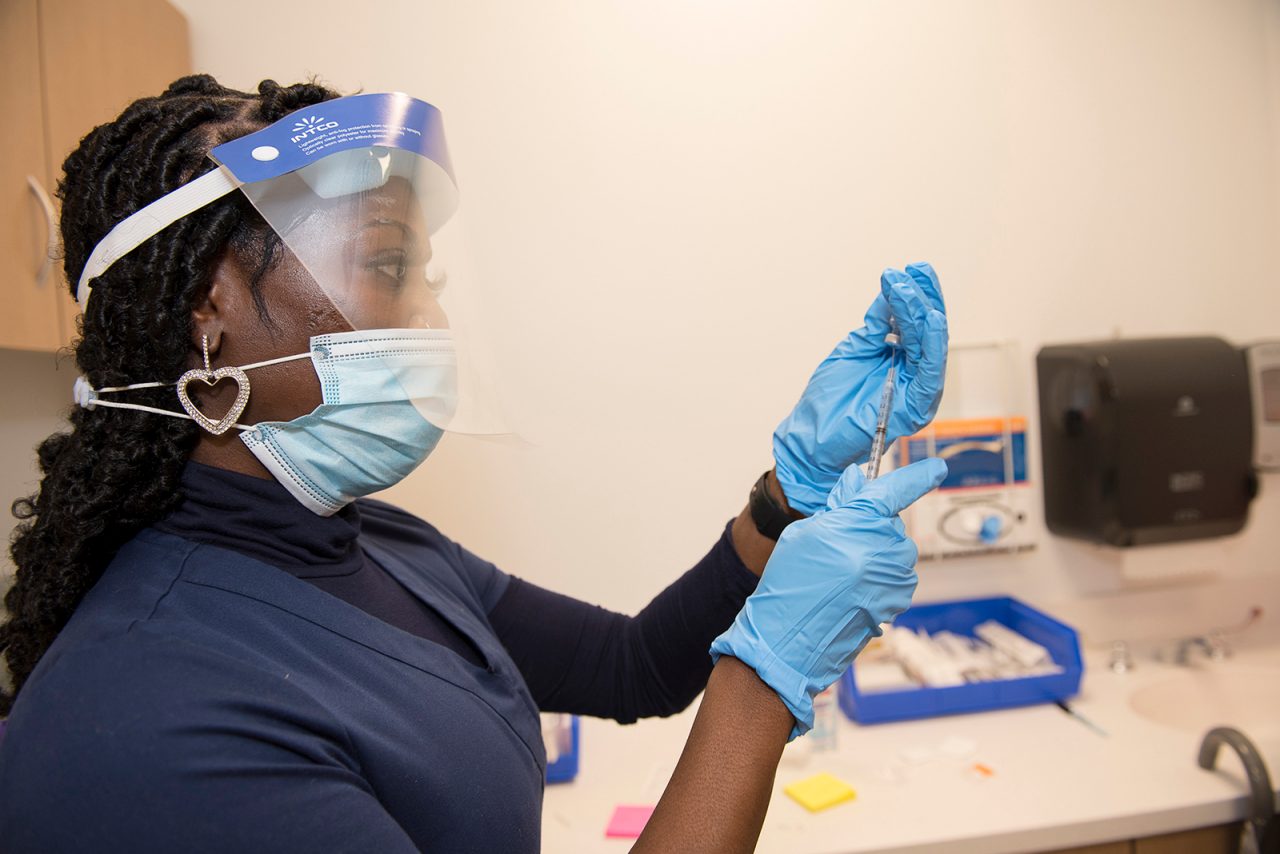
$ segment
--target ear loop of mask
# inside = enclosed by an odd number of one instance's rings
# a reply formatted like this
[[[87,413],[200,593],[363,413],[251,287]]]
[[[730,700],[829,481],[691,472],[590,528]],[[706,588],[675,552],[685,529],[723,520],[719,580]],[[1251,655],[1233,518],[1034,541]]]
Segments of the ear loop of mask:
[[[190,414],[139,404],[102,400],[99,395],[109,393],[116,393],[143,389],[173,387],[177,386],[179,382],[149,382],[94,389],[85,377],[81,376],[76,379],[73,390],[74,401],[82,408],[93,408],[97,406],[122,409],[130,409],[196,421]],[[253,363],[239,367],[240,372],[282,363],[310,358],[312,353],[308,352]],[[230,426],[242,431],[252,430],[255,426],[236,423]],[[186,372],[181,381],[185,381],[192,372]],[[203,373],[208,370],[207,366],[204,372],[196,368],[195,373]]]

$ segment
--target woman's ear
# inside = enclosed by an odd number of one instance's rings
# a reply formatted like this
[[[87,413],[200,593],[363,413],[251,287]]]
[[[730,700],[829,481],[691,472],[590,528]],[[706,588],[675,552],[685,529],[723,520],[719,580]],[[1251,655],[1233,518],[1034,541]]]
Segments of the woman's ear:
[[[211,358],[218,352],[222,345],[223,332],[233,321],[240,295],[245,288],[240,267],[233,252],[227,251],[215,263],[209,286],[192,308],[192,346],[198,366],[202,366],[204,340],[207,335],[208,351]]]

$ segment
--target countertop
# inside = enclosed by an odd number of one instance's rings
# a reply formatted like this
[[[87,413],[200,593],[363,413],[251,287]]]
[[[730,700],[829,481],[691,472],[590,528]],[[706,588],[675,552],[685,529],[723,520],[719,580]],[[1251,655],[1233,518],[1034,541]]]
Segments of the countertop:
[[[1224,747],[1215,772],[1203,771],[1196,762],[1202,735],[1213,724],[1237,724],[1255,742],[1271,771],[1273,785],[1280,781],[1280,706],[1271,705],[1280,684],[1280,638],[1274,612],[1260,626],[1233,639],[1233,653],[1226,662],[1199,661],[1180,667],[1138,653],[1133,671],[1117,675],[1107,668],[1108,650],[1103,644],[1084,644],[1086,670],[1081,692],[1070,705],[1106,732],[1105,737],[1052,704],[862,727],[841,717],[837,749],[817,754],[803,738],[788,746],[778,771],[773,798],[758,845],[759,852],[830,854],[837,852],[1030,852],[1171,832],[1247,818],[1249,789],[1236,755]],[[693,708],[675,717],[624,727],[607,721],[583,719],[580,773],[574,782],[547,787],[543,823],[544,852],[625,852],[630,841],[604,839],[604,828],[616,804],[655,804],[673,768],[693,720]],[[857,799],[813,815],[783,794],[782,786],[823,770],[850,783]],[[1222,698],[1230,694],[1232,720],[1216,720]],[[1176,720],[1152,721],[1151,714]]]

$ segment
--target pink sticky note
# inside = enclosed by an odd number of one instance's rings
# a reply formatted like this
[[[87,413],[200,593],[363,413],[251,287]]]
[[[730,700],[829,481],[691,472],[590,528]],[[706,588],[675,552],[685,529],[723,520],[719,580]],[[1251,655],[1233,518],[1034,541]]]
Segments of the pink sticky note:
[[[635,838],[639,837],[654,810],[653,806],[620,805],[616,807],[605,831],[606,838]]]

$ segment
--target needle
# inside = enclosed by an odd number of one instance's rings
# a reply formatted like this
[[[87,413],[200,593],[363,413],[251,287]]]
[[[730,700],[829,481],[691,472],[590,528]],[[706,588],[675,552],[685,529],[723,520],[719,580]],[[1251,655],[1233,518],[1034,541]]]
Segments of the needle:
[[[1092,721],[1079,713],[1062,701],[1055,701],[1055,704],[1063,711],[1077,720],[1096,733],[1104,737],[1109,737],[1109,733],[1100,727]]]
[[[867,480],[874,480],[878,475],[886,445],[887,431],[893,403],[896,368],[896,359],[899,341],[898,328],[895,320],[890,318],[890,331],[886,336],[885,341],[890,347],[890,364],[883,388],[874,437],[866,472]]]

